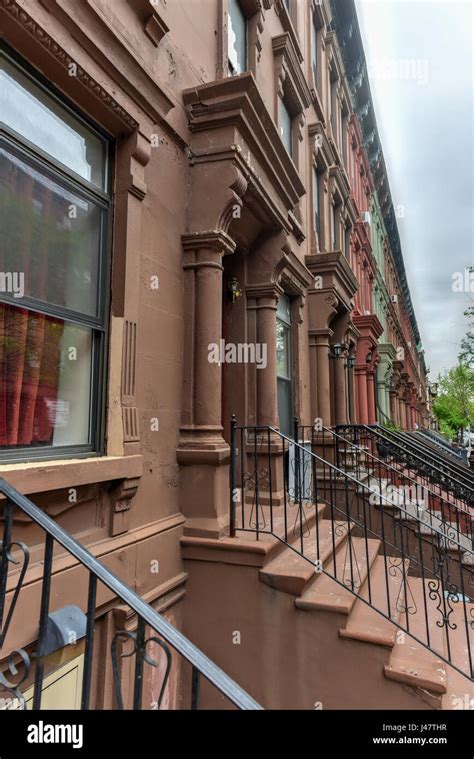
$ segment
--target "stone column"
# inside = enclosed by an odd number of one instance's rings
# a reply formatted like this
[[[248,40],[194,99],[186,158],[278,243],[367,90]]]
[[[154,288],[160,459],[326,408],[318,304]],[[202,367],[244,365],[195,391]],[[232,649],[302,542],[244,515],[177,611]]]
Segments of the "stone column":
[[[368,422],[369,424],[373,424],[377,422],[377,418],[375,398],[375,373],[376,369],[374,367],[370,367],[367,372],[367,400]]]
[[[256,370],[257,390],[257,425],[279,427],[277,387],[276,325],[277,302],[280,294],[272,285],[267,293],[261,293],[256,302],[257,342],[266,346],[267,364],[265,368]],[[254,292],[251,297],[256,297]]]
[[[317,369],[317,417],[322,419],[324,426],[331,426],[330,389],[330,380],[329,351],[330,343],[333,333],[331,329],[326,329],[313,333],[315,342]]]
[[[348,422],[348,387],[346,367],[347,357],[347,352],[345,349],[339,358],[334,360],[334,380],[335,402],[335,419],[334,421],[336,425],[346,425]]]
[[[367,367],[360,365],[355,367],[355,374],[357,394],[358,403],[357,404],[357,424],[368,424],[369,415],[368,408],[367,381]]]
[[[211,232],[183,235],[185,283],[185,316],[183,410],[177,458],[181,468],[181,500],[183,512],[187,518],[185,533],[216,538],[227,533],[229,521],[228,470],[229,448],[223,438],[222,417],[222,294],[222,256],[234,252],[235,244],[225,232]]]
[[[392,421],[396,426],[400,426],[398,399],[397,393],[395,389],[389,389],[390,405],[390,416]]]

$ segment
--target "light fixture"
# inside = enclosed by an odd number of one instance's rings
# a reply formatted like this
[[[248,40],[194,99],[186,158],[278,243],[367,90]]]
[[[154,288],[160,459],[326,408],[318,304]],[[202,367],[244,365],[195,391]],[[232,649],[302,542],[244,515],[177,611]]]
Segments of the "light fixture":
[[[343,347],[341,343],[336,343],[331,346],[330,347],[329,353],[329,357],[337,359],[340,358],[342,351]]]
[[[242,290],[240,284],[236,278],[232,278],[232,279],[229,283],[228,288],[229,294],[233,303],[242,297]]]
[[[372,350],[371,352],[370,350],[366,357],[366,364],[371,364],[373,356]]]
[[[347,360],[344,366],[347,368],[354,369],[356,361],[355,355],[352,355],[348,356]]]

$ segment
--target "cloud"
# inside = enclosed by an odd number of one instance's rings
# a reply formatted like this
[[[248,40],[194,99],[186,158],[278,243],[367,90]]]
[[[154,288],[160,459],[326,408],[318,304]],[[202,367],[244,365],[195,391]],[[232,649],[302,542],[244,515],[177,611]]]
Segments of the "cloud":
[[[474,264],[473,221],[473,144],[474,136],[473,97],[473,4],[458,0],[355,0],[369,69],[371,89],[394,202],[405,206],[405,218],[398,221],[409,285],[432,379],[444,368],[448,368],[456,362],[460,341],[468,326],[462,312],[474,301],[474,293],[453,293],[452,274]]]

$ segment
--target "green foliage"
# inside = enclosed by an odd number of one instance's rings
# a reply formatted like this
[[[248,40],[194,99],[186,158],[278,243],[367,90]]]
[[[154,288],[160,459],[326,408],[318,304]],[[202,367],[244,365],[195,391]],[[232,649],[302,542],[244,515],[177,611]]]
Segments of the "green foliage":
[[[457,436],[458,432],[470,426],[474,428],[474,371],[465,361],[460,363],[438,378],[439,395],[433,406],[433,410],[439,422],[441,433],[452,440]]]
[[[474,307],[469,307],[463,314],[469,319],[469,328],[466,335],[461,342],[461,350],[459,357],[460,362],[467,364],[471,369],[474,368]]]

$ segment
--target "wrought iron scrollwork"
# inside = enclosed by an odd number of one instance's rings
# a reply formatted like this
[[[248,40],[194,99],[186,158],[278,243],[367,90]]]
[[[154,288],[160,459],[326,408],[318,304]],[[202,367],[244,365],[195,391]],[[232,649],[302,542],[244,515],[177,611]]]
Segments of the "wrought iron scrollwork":
[[[10,564],[17,566],[21,563],[19,559],[14,558],[12,551],[15,546],[21,551],[23,558],[20,572],[16,583],[15,588],[7,616],[4,624],[1,624],[0,635],[0,648],[2,647],[7,635],[8,631],[10,625],[29,564],[30,554],[28,547],[23,542],[10,542],[5,548],[2,541],[0,541],[0,550],[2,557],[1,567],[0,571],[3,579],[2,588],[6,589],[6,581],[8,574]],[[2,622],[4,597],[2,600],[2,614],[0,619],[0,623]]]
[[[406,614],[415,615],[417,612],[417,605],[412,590],[410,586],[409,577],[405,560],[391,556],[388,556],[388,562],[389,566],[388,571],[389,576],[395,578],[400,574],[401,580],[395,604],[395,610],[400,614]]]
[[[270,489],[270,472],[268,467],[261,467],[261,454],[265,444],[265,438],[263,433],[256,432],[252,440],[253,450],[248,453],[249,458],[253,461],[253,468],[243,473],[243,481],[244,491],[242,496],[245,500],[247,492],[251,503],[251,509],[249,517],[249,527],[254,529],[265,530],[267,526],[266,517],[259,498],[260,494]],[[258,503],[258,514],[256,512]]]
[[[9,654],[7,661],[8,673],[14,678],[11,680],[6,677],[4,672],[0,672],[0,684],[2,691],[11,694],[20,706],[20,710],[26,710],[26,702],[23,694],[20,688],[28,679],[31,669],[31,660],[27,653],[22,649],[16,649]],[[18,657],[20,661],[20,665],[15,661]]]
[[[168,683],[171,669],[172,657],[170,650],[166,642],[155,636],[151,636],[145,639],[140,643],[136,632],[122,630],[115,634],[111,644],[111,651],[113,670],[114,686],[117,702],[117,706],[119,710],[124,710],[123,696],[121,684],[121,676],[117,653],[118,644],[124,644],[130,641],[132,642],[132,650],[128,653],[120,652],[120,658],[140,657],[143,662],[155,668],[159,666],[159,662],[153,659],[147,651],[147,647],[152,643],[156,644],[164,651],[166,658],[166,668],[157,702],[155,707],[159,710],[161,706],[166,687]]]

